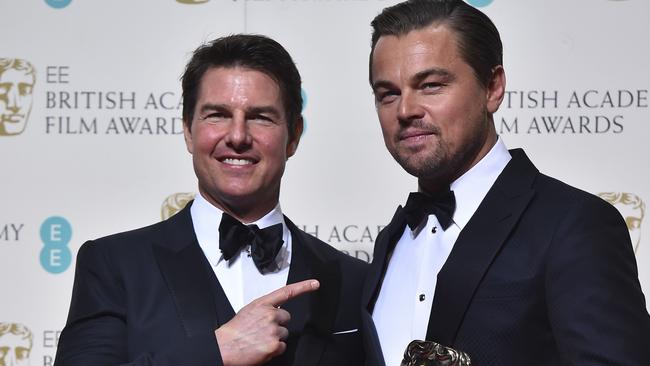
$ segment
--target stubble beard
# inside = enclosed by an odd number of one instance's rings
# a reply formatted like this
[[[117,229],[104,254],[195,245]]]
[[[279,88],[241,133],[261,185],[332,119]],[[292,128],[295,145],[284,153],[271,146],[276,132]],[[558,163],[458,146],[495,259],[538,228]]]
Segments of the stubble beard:
[[[437,141],[437,147],[426,152],[420,151],[409,151],[406,149],[397,149],[391,153],[394,158],[406,172],[414,176],[419,179],[424,179],[444,184],[448,176],[453,164],[452,159],[450,156],[449,146],[442,141]]]
[[[441,188],[449,185],[471,168],[471,165],[474,161],[482,148],[487,138],[488,132],[485,124],[479,124],[483,127],[476,131],[471,140],[456,151],[452,151],[452,147],[444,138],[437,128],[435,132],[437,138],[435,147],[429,146],[423,151],[410,151],[407,149],[397,147],[390,152],[394,158],[406,172],[418,178],[421,187],[430,187]]]

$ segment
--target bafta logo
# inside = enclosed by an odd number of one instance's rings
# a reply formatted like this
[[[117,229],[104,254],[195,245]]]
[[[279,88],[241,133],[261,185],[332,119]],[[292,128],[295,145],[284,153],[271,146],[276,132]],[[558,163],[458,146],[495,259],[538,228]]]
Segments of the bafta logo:
[[[194,193],[176,193],[167,197],[164,201],[161,207],[161,219],[165,220],[172,216],[185,207],[189,201],[193,200],[195,195]]]
[[[628,228],[635,253],[638,249],[640,242],[642,221],[645,213],[645,204],[638,195],[632,193],[622,192],[602,192],[597,195],[616,207],[622,215]]]
[[[0,58],[0,136],[8,136],[21,134],[24,130],[32,107],[32,94],[36,78],[35,69],[27,60],[18,59]]]
[[[24,325],[17,323],[12,323],[0,322],[0,366],[29,366],[29,358],[33,343],[33,339],[32,332]]]

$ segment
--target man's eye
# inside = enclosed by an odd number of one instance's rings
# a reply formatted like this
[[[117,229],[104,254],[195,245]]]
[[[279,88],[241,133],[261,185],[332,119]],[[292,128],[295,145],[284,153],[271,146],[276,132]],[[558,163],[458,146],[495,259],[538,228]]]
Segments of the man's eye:
[[[383,91],[376,93],[376,98],[377,102],[382,103],[382,104],[389,103],[395,100],[399,95],[400,94],[396,91],[392,91],[388,90],[390,91]]]
[[[260,124],[268,125],[273,124],[275,123],[274,119],[266,115],[258,114],[260,115],[253,115],[248,118],[249,121],[252,122]]]
[[[436,82],[429,82],[421,85],[421,89],[427,91],[436,91],[440,89],[443,85],[442,83]]]
[[[271,121],[271,118],[267,117],[269,116],[261,115],[256,115],[251,118],[257,120],[262,120]]]
[[[202,119],[207,122],[217,122],[222,121],[227,118],[225,114],[220,112],[213,112],[215,113],[211,113],[203,117]]]

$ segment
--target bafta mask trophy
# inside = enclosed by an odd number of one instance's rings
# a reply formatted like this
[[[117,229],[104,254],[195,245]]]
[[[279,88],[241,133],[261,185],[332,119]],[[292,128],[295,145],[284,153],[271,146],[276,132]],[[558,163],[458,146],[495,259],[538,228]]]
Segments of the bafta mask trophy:
[[[433,341],[426,341],[414,340],[407,346],[401,366],[471,366],[470,356],[465,353],[452,348],[443,346]]]

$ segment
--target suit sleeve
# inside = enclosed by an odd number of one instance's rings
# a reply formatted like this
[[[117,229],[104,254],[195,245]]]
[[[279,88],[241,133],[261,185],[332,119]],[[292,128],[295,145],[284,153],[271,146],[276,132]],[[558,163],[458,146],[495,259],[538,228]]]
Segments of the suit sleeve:
[[[125,290],[124,279],[120,274],[117,266],[109,260],[109,256],[106,252],[107,245],[99,245],[93,242],[87,242],[81,248],[78,254],[71,304],[67,322],[59,341],[55,363],[56,366],[94,365],[131,365],[136,366],[155,365],[159,366],[192,364],[203,365],[222,365],[220,353],[213,332],[180,339],[171,347],[161,352],[130,355],[129,348],[128,319],[126,305],[128,294]]]
[[[550,321],[563,361],[571,365],[646,365],[650,357],[650,320],[639,282],[635,258],[627,229],[620,215],[614,207],[598,199],[590,197],[568,210],[555,235],[547,263],[546,276],[547,303]]]

